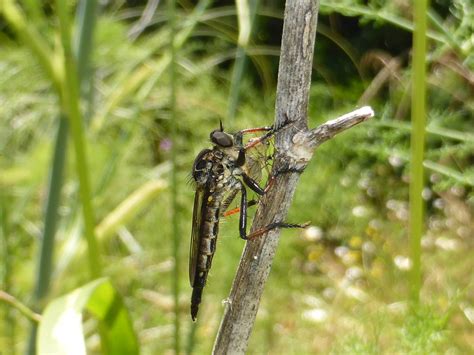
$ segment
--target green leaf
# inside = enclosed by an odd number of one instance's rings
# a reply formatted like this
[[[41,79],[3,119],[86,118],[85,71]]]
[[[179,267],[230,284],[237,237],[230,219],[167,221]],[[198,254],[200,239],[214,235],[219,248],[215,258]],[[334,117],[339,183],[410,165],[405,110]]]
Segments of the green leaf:
[[[84,311],[88,311],[101,322],[100,328],[102,337],[104,354],[139,354],[138,343],[128,313],[120,296],[107,278],[100,278],[83,286],[66,295],[52,301],[45,309],[39,327],[37,342],[37,349],[39,354],[86,354],[86,348],[82,323]]]
[[[236,4],[238,20],[239,30],[238,44],[243,47],[247,46],[250,37],[251,29],[251,18],[249,5],[248,0],[236,0]]]

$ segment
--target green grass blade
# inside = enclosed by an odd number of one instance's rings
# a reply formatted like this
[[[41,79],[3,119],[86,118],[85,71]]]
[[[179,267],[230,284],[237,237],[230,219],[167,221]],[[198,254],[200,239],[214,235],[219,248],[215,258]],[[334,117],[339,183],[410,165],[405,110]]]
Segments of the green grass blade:
[[[364,16],[369,19],[378,20],[382,21],[412,32],[415,30],[416,24],[406,19],[383,10],[382,11],[365,6],[355,5],[349,5],[340,3],[336,3],[332,1],[322,0],[320,6],[320,10],[324,13],[337,12],[347,16]],[[425,34],[428,38],[437,42],[449,45],[451,44],[451,39],[446,37],[444,33],[440,33],[432,30],[427,31]],[[453,49],[457,49],[460,45],[456,45]]]
[[[85,119],[87,122],[91,116],[93,104],[93,91],[92,68],[90,64],[90,59],[93,47],[93,35],[96,23],[98,3],[97,0],[81,0],[78,4],[76,19],[77,23],[77,35],[74,40],[74,47],[77,60],[77,67],[78,77],[80,81],[80,88],[81,96],[86,100]]]
[[[16,309],[27,318],[32,322],[38,322],[41,320],[41,316],[33,311],[20,301],[11,295],[4,291],[0,290],[0,301],[5,303],[10,306]]]
[[[258,7],[259,1],[255,0],[249,5],[248,1],[244,0],[237,1],[237,11],[239,27],[238,47],[236,53],[234,66],[231,81],[227,114],[228,123],[232,123],[235,117],[239,100],[242,79],[245,69],[246,61],[246,48],[249,42],[253,28],[253,24]]]
[[[37,270],[35,293],[34,295],[36,303],[40,303],[46,295],[48,291],[52,272],[52,262],[55,244],[55,236],[58,217],[58,211],[60,200],[61,187],[63,182],[63,176],[64,166],[67,148],[68,122],[66,117],[59,118],[59,126],[54,149],[50,179],[46,205],[46,210],[44,218],[44,226],[40,250],[39,263]]]
[[[69,124],[66,117],[62,116],[59,119],[59,125],[56,137],[52,161],[44,219],[44,225],[39,253],[35,289],[33,298],[36,309],[41,310],[42,301],[48,294],[52,272],[52,263],[55,247],[55,239],[58,216],[58,211],[60,203],[61,188],[63,183],[63,175],[67,150],[68,134],[68,128]],[[33,324],[29,338],[28,354],[35,354],[36,334],[36,324]]]
[[[430,123],[425,129],[427,134],[428,133],[431,135],[449,139],[456,140],[461,142],[472,143],[474,142],[474,135],[468,132],[464,132],[443,127],[436,126]],[[384,127],[393,128],[399,130],[410,132],[412,131],[412,126],[408,123],[390,119],[373,122],[369,122],[366,124],[376,127]]]
[[[179,297],[180,291],[179,287],[180,273],[180,254],[179,250],[180,240],[179,221],[177,196],[178,198],[177,159],[178,149],[177,145],[178,139],[178,129],[176,99],[176,86],[177,82],[176,75],[176,39],[175,35],[176,29],[176,0],[168,0],[168,5],[169,25],[171,32],[169,48],[170,46],[171,59],[169,68],[170,78],[169,88],[170,90],[170,102],[172,145],[171,155],[172,165],[171,183],[172,215],[172,235],[173,243],[172,248],[174,261],[172,283],[174,306],[174,346],[175,354],[180,354],[180,327],[179,304]]]
[[[466,186],[474,187],[474,179],[472,175],[470,176],[457,171],[449,167],[430,161],[424,161],[424,166],[429,169],[433,171],[446,176],[456,181],[457,182]]]
[[[12,288],[12,278],[13,274],[12,269],[12,264],[14,252],[11,247],[11,243],[9,238],[10,234],[10,216],[8,207],[10,202],[5,190],[3,187],[0,191],[0,260],[1,264],[0,273],[0,288],[9,293]],[[0,328],[0,333],[5,335],[7,340],[5,344],[11,349],[15,349],[16,335],[15,337],[16,321],[16,317],[14,317],[13,310],[7,303],[4,306],[0,308],[0,317],[1,321]]]
[[[79,88],[76,62],[72,50],[70,33],[71,29],[69,18],[67,2],[56,0],[56,6],[59,19],[61,38],[64,54],[65,77],[62,87],[62,100],[63,108],[69,117],[76,159],[76,168],[79,181],[79,194],[82,206],[85,234],[88,246],[88,260],[90,272],[92,277],[96,277],[102,274],[98,246],[94,232],[95,220],[89,179],[87,158],[82,116],[80,111],[79,102]]]
[[[426,106],[426,44],[427,22],[426,14],[428,7],[428,0],[419,0],[414,3],[414,20],[415,26],[412,71],[412,121],[411,144],[410,189],[410,237],[411,253],[413,264],[411,272],[411,299],[414,304],[419,303],[420,291],[422,283],[421,260],[421,239],[424,229],[424,208],[422,196],[422,192],[424,184],[424,169],[423,165],[425,144]]]
[[[51,173],[47,200],[45,210],[44,225],[37,272],[34,300],[37,308],[40,309],[42,301],[48,293],[52,271],[52,263],[55,246],[55,238],[61,190],[63,185],[63,173],[65,164],[68,141],[69,122],[67,117],[61,114],[53,155]],[[79,4],[79,9],[83,9],[79,18],[79,30],[76,43],[77,43],[76,56],[81,59],[78,68],[79,76],[83,83],[91,80],[87,74],[87,64],[90,56],[94,19],[94,5],[95,1],[81,1]],[[32,331],[30,335],[28,352],[31,354],[35,353],[36,325],[33,325]]]

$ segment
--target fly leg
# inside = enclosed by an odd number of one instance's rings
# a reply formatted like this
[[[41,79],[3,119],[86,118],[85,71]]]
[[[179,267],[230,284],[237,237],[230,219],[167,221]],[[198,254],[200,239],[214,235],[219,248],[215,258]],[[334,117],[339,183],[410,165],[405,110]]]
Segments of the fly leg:
[[[239,132],[240,136],[241,136],[246,133],[253,133],[258,132],[265,131],[268,133],[266,133],[260,137],[253,140],[245,145],[244,149],[247,150],[252,148],[269,138],[277,132],[284,128],[293,123],[289,119],[286,113],[285,115],[285,119],[282,124],[281,124],[277,127],[271,126],[256,128],[252,128],[243,130]]]
[[[262,195],[270,189],[274,182],[277,176],[286,173],[302,173],[304,169],[290,168],[285,169],[277,170],[277,173],[271,176],[267,185],[263,190],[253,179],[244,174],[242,175],[245,183],[256,192]],[[301,224],[297,224],[281,222],[275,222],[268,225],[253,232],[247,236],[247,239],[252,239],[260,236],[268,232],[273,229],[278,228],[303,228],[307,227],[310,223],[308,222]]]
[[[264,234],[274,229],[279,228],[306,228],[310,223],[311,222],[307,222],[302,224],[294,224],[282,222],[275,222],[268,225],[253,232],[247,236],[247,239],[251,240]]]
[[[236,196],[239,191],[240,190],[234,190],[224,201],[221,206],[221,216],[226,217],[234,214],[240,212],[240,207],[232,208],[234,209],[228,210],[228,209],[231,203],[232,203]],[[258,200],[253,199],[249,201],[248,200],[247,207],[255,206],[254,205],[258,204]]]
[[[263,126],[265,127],[250,128],[239,131],[240,134],[255,133],[257,132],[268,131],[266,132],[274,130],[273,129],[273,126]]]
[[[277,176],[287,173],[296,173],[300,174],[303,173],[304,169],[304,168],[299,169],[297,168],[284,168],[286,169],[282,169],[278,170],[275,174],[270,175],[268,182],[264,190],[264,192],[267,192],[273,185],[275,181]]]
[[[237,194],[240,191],[236,190],[233,190],[226,198],[224,201],[225,202],[222,202],[220,210],[221,210],[221,214],[222,216],[226,216],[230,214],[226,211],[235,198]],[[233,213],[229,213],[231,214],[233,214]]]
[[[244,185],[242,185],[241,190],[241,199],[240,214],[239,227],[240,237],[245,240],[255,238],[260,236],[275,228],[304,228],[308,226],[309,222],[302,224],[293,224],[282,222],[275,222],[270,224],[265,227],[255,231],[248,236],[246,231],[247,227],[247,207],[248,207],[246,190]]]
[[[259,195],[261,196],[265,194],[266,191],[267,190],[259,186],[259,184],[253,179],[246,174],[244,173],[242,173],[242,177],[245,184],[251,189]]]
[[[242,183],[241,188],[241,197],[240,212],[239,225],[239,229],[240,237],[245,240],[247,239],[247,231],[246,233],[247,225],[247,206],[248,208],[247,199],[247,194],[245,186]]]
[[[222,214],[223,217],[227,217],[240,212],[241,208],[239,207],[237,207],[230,210],[226,211],[225,210]],[[247,207],[251,207],[256,205],[258,204],[258,200],[253,199],[249,201],[248,200]]]
[[[234,135],[236,142],[236,144],[242,146],[243,144],[243,138],[244,134],[247,134],[261,132],[268,132],[264,135],[266,139],[267,138],[270,137],[273,133],[273,127],[271,126],[267,126],[263,127],[253,128],[246,129],[239,131]],[[261,140],[259,142],[253,145],[253,146],[259,143]]]

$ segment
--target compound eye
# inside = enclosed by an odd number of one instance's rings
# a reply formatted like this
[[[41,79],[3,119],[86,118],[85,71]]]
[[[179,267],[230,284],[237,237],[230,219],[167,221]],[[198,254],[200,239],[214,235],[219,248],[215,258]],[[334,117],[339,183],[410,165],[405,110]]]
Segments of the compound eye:
[[[231,147],[233,144],[233,140],[232,136],[224,132],[223,132],[216,130],[210,134],[210,138],[212,142],[213,143],[219,146],[224,147]]]

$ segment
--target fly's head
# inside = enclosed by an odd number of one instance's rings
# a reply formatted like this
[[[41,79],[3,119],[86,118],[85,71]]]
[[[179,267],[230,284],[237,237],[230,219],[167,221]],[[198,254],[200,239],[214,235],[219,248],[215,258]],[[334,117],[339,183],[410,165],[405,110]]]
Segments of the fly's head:
[[[221,121],[220,124],[220,129],[215,130],[210,133],[210,139],[214,146],[214,150],[219,150],[235,162],[237,166],[243,165],[244,161],[244,154],[242,142],[242,135],[238,133],[233,135],[228,133],[224,131],[223,126]]]
[[[233,147],[235,142],[234,141],[234,136],[225,132],[223,128],[223,125],[221,120],[220,123],[220,128],[211,132],[210,137],[211,142],[218,148],[223,148],[221,149],[229,148]]]

